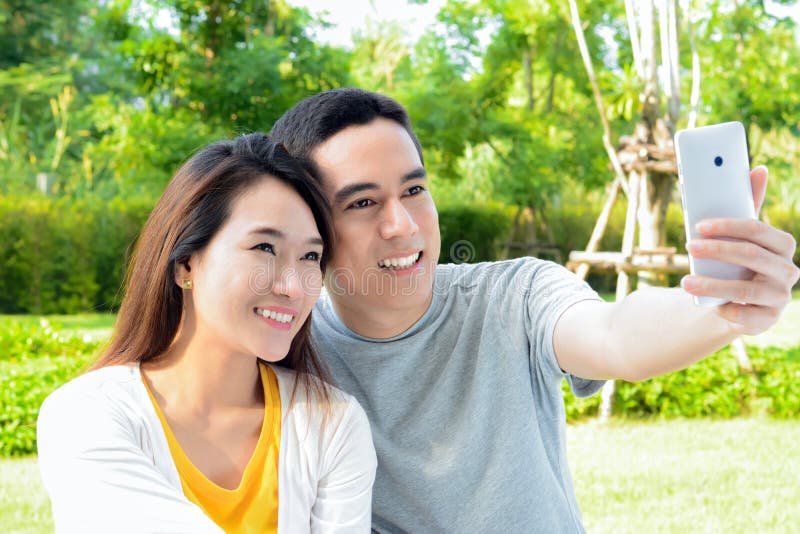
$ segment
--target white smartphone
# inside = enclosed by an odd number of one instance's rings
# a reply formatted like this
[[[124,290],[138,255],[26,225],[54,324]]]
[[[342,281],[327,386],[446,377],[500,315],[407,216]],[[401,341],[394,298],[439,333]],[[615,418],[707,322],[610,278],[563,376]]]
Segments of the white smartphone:
[[[679,175],[679,180],[687,239],[691,241],[700,237],[695,230],[695,225],[702,220],[710,218],[756,218],[751,185],[747,145],[744,127],[740,122],[729,122],[720,124],[679,131],[675,136],[675,145]],[[746,279],[752,276],[752,272],[741,266],[713,260],[695,259],[689,255],[690,273],[720,279]],[[702,307],[713,307],[728,303],[725,299],[710,297],[694,297],[695,304]]]

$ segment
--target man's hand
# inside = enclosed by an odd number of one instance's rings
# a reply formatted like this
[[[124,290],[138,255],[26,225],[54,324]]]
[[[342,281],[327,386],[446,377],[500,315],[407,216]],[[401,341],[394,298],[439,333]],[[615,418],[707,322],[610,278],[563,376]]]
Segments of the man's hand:
[[[689,244],[689,251],[694,257],[724,261],[744,266],[755,273],[751,280],[728,281],[698,276],[686,276],[682,282],[683,288],[647,288],[635,291],[619,302],[582,301],[568,308],[557,322],[554,334],[554,348],[558,362],[563,370],[585,378],[623,378],[630,381],[641,380],[684,368],[724,346],[740,335],[760,333],[775,323],[791,297],[791,288],[800,276],[800,270],[791,263],[796,244],[793,237],[764,223],[751,220],[717,219],[704,221],[700,233],[705,237]],[[759,166],[750,174],[757,213],[764,199],[767,177],[767,169]],[[711,309],[695,306],[689,293],[694,295],[719,297],[731,300],[728,304]],[[734,238],[740,241],[727,241],[718,238]]]
[[[704,237],[688,243],[688,251],[694,257],[700,259],[713,259],[743,266],[755,273],[751,280],[731,281],[693,275],[685,276],[681,283],[684,290],[695,296],[707,296],[723,298],[732,301],[716,308],[717,314],[728,322],[736,333],[752,335],[761,333],[776,323],[784,308],[791,300],[792,287],[800,277],[800,270],[791,262],[797,245],[793,236],[760,221],[733,219],[708,219],[697,224],[697,231]],[[750,174],[756,212],[759,212],[764,199],[768,175],[766,166],[758,166]],[[738,241],[727,241],[718,238],[733,238]]]

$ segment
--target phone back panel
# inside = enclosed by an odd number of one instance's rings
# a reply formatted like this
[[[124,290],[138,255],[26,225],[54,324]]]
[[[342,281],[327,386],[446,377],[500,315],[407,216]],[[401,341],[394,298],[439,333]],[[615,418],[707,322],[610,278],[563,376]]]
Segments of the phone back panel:
[[[694,226],[700,221],[709,218],[756,218],[751,187],[747,145],[743,126],[738,121],[679,131],[674,137],[687,238],[689,241],[699,238]],[[748,269],[732,264],[710,260],[695,259],[689,255],[691,273],[722,279],[746,279],[752,274]],[[701,306],[713,306],[724,304],[726,300],[704,297],[695,297],[696,303]]]

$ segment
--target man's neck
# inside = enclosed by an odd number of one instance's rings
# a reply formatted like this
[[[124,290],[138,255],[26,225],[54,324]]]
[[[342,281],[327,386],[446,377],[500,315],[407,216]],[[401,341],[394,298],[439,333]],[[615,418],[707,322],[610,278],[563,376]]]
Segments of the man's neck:
[[[425,313],[431,304],[433,296],[432,290],[426,300],[420,305],[395,308],[378,306],[373,303],[362,303],[351,297],[337,298],[331,295],[331,301],[337,315],[348,328],[357,334],[366,337],[376,339],[388,339],[403,333],[414,325]]]

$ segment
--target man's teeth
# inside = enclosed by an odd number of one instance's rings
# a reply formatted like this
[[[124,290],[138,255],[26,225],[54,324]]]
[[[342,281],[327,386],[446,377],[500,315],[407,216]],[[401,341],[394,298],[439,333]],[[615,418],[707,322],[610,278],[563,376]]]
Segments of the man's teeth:
[[[283,314],[263,309],[256,309],[256,313],[264,317],[283,323],[287,323],[292,320],[293,316],[289,314]]]
[[[411,255],[403,258],[398,258],[386,259],[379,261],[378,265],[382,268],[401,269],[409,267],[418,261],[421,252],[416,253]]]

